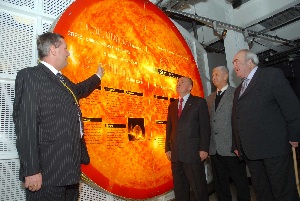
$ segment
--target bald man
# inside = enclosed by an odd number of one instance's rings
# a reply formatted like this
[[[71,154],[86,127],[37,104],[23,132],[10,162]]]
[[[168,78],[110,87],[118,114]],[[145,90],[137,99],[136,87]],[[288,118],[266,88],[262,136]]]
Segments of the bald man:
[[[207,106],[205,99],[190,94],[193,84],[192,80],[187,77],[181,77],[178,81],[176,88],[176,90],[179,96],[179,99],[170,104],[168,108],[168,114],[166,134],[166,140],[165,149],[167,157],[171,162],[172,174],[173,175],[175,199],[179,201],[190,201],[190,188],[191,188],[197,201],[208,201],[207,185],[204,165],[204,161],[208,155],[210,136],[210,127],[209,116]]]

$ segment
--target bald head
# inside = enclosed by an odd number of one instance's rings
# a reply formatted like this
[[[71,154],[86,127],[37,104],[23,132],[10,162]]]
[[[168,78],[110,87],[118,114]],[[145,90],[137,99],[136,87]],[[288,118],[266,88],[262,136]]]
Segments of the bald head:
[[[190,93],[191,90],[193,86],[193,82],[191,78],[187,77],[181,77],[180,79],[179,77],[176,88],[177,93],[181,96],[179,97],[183,97],[187,94]]]

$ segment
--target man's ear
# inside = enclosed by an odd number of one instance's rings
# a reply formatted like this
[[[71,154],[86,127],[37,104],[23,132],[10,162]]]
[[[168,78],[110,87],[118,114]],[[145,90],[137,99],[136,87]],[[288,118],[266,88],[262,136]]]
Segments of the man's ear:
[[[50,48],[50,53],[49,51],[50,54],[55,56],[56,54],[56,49],[54,45],[51,45]]]
[[[229,79],[229,74],[225,73],[224,79],[227,80]]]
[[[248,59],[247,64],[251,66],[254,65],[255,66],[252,60],[250,59]]]

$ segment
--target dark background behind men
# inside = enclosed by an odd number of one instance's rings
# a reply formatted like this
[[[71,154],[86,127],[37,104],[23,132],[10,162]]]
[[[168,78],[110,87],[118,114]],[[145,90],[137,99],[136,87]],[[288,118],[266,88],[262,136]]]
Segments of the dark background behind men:
[[[296,59],[294,60],[288,61],[278,65],[274,66],[275,68],[279,68],[283,71],[285,76],[288,80],[296,94],[299,100],[300,100],[300,59]]]
[[[190,92],[192,88],[192,79],[185,77],[181,77],[178,81],[176,88],[176,90],[179,95],[179,99],[183,98],[182,107],[183,108],[180,117],[178,117],[178,111],[180,111],[180,102],[177,100],[170,104],[168,110],[168,116],[166,134],[166,140],[165,151],[168,158],[171,162],[172,174],[173,175],[175,199],[179,201],[190,201],[190,187],[193,191],[197,201],[208,201],[207,185],[204,165],[204,161],[208,155],[210,135],[210,129],[209,116],[207,106],[205,99],[191,95]]]
[[[25,182],[27,200],[78,200],[79,191],[78,187],[81,172],[80,168],[81,160],[85,158],[85,163],[88,163],[88,154],[82,136],[82,127],[81,112],[77,103],[79,99],[88,96],[100,83],[100,79],[103,75],[104,71],[102,67],[98,67],[97,73],[81,83],[75,84],[65,77],[63,82],[55,75],[67,65],[67,59],[69,55],[66,44],[62,36],[52,33],[46,33],[39,36],[37,40],[38,54],[41,61],[37,66],[23,69],[17,74],[15,88],[15,95],[13,116],[17,138],[17,148],[20,159],[20,179]]]
[[[299,102],[294,92],[280,70],[273,68],[257,68],[258,60],[257,56],[248,50],[240,50],[233,59],[234,69],[238,77],[243,78],[249,78],[250,80],[244,93],[240,94],[243,83],[236,89],[234,97],[232,118],[233,122],[234,139],[234,143],[233,147],[236,154],[241,156],[246,162],[249,168],[255,193],[258,201],[279,200],[295,201],[299,199],[296,186],[291,154],[291,150],[292,146],[297,147],[300,139],[300,111]]]

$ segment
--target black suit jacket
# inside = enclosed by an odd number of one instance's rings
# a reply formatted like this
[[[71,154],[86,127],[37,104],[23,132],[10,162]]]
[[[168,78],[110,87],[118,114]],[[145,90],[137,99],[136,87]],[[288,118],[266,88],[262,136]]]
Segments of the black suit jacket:
[[[244,152],[247,157],[252,160],[268,158],[284,155],[291,151],[291,146],[288,141],[300,141],[300,115],[299,102],[294,92],[280,70],[273,68],[258,68],[251,81],[242,96],[239,99],[239,95],[241,88],[241,84],[236,90],[234,96],[232,118],[234,138],[233,139],[233,149],[237,149],[241,152],[241,143]]]
[[[178,161],[186,163],[199,163],[201,162],[199,154],[199,151],[204,151],[208,152],[210,139],[210,123],[207,105],[205,99],[196,96],[190,95],[182,111],[180,119],[178,119],[178,99],[169,105],[168,110],[168,115],[166,133],[166,138],[165,151],[171,151],[171,160],[174,162]]]
[[[80,179],[80,164],[82,148],[86,148],[82,144],[80,133],[80,124],[77,107],[74,98],[70,92],[48,68],[40,63],[38,66],[24,69],[18,72],[15,82],[15,98],[13,108],[13,116],[17,138],[17,148],[20,159],[20,179],[24,181],[24,177],[36,174],[42,172],[43,185],[48,186],[60,186],[78,183]],[[97,75],[93,75],[88,79],[76,85],[66,78],[67,84],[78,99],[88,96],[100,83],[100,79]]]

